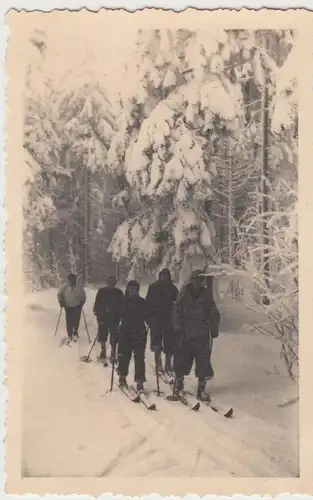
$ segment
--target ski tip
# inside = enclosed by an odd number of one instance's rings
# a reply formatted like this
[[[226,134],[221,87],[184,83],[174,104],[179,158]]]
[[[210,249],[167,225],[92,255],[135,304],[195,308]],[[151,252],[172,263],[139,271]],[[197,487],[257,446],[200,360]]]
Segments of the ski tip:
[[[148,408],[150,411],[156,411],[156,406],[157,405],[153,404]]]
[[[191,410],[196,411],[198,411],[200,408],[200,402],[196,403],[191,409]]]
[[[233,414],[233,408],[230,408],[224,415],[225,418],[232,418]]]

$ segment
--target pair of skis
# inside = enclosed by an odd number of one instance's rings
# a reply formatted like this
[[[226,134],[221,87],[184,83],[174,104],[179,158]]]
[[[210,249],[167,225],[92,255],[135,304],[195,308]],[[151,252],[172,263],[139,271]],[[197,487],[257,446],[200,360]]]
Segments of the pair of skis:
[[[200,403],[195,397],[191,395],[188,397],[186,393],[182,392],[181,393],[169,395],[166,398],[166,400],[171,401],[179,401],[186,406],[189,410],[198,411],[200,407]],[[173,386],[175,379],[175,375],[171,372],[159,371],[158,376],[165,384],[171,387]]]
[[[233,407],[225,410],[216,406],[209,400],[200,400],[190,393],[182,391],[181,393],[168,395],[165,400],[171,401],[180,402],[190,410],[197,411],[200,409],[201,403],[208,407],[214,412],[222,415],[226,418],[231,418],[233,415]],[[147,392],[143,391],[138,392],[133,386],[122,387],[117,382],[117,386],[133,403],[143,403],[148,410],[156,410],[156,406],[154,402],[150,400],[149,394]],[[158,373],[159,378],[168,386],[173,387],[175,376],[172,372],[168,373],[163,371]],[[103,362],[104,366],[108,366],[108,361],[98,358],[99,361]]]
[[[150,400],[149,394],[145,391],[137,391],[132,385],[128,386],[122,386],[115,382],[115,384],[121,391],[125,395],[134,403],[141,403],[149,410],[156,410],[156,406],[154,402]],[[97,356],[97,361],[102,363],[104,367],[108,367],[110,362],[112,366],[112,358],[107,359],[107,358],[103,359]],[[115,364],[117,369],[117,361]]]
[[[132,402],[137,403],[143,403],[143,404],[147,409],[152,411],[156,410],[156,406],[154,402],[150,400],[150,398],[148,394],[144,391],[138,391],[132,386],[122,386],[117,383],[117,386]]]
[[[199,400],[195,396],[190,393],[184,391],[178,394],[169,395],[166,399],[170,401],[179,401],[183,403],[186,407],[194,411],[198,411],[202,403],[209,408],[214,412],[222,415],[226,418],[232,418],[233,414],[233,408],[223,409],[219,407],[212,403],[210,399]],[[174,382],[175,376],[171,373],[159,372],[159,376],[162,381],[166,384],[172,386]]]

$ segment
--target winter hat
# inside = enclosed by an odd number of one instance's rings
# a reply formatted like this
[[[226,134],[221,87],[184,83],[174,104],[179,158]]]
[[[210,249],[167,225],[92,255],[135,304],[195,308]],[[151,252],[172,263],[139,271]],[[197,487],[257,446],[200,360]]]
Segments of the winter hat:
[[[74,285],[76,284],[77,280],[77,278],[75,274],[71,273],[69,274],[68,275],[68,283]]]
[[[111,276],[107,278],[107,284],[111,284],[115,286],[117,283],[116,277],[115,276]]]
[[[135,280],[130,280],[132,281],[129,281],[126,287],[125,294],[126,297],[130,296],[129,295],[129,289],[132,288],[136,288],[138,292],[140,288],[140,287],[139,283]]]
[[[165,268],[161,270],[159,274],[159,279],[161,279],[163,275],[168,275],[166,276],[170,279],[168,280],[171,280],[171,274],[168,268]]]

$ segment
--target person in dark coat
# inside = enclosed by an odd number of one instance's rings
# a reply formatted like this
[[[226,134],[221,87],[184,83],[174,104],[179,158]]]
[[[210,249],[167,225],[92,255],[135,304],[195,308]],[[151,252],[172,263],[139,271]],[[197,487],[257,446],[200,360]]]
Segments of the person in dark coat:
[[[201,271],[197,270],[192,273],[190,281],[180,292],[173,310],[173,324],[176,335],[176,349],[174,359],[174,366],[176,378],[176,392],[179,393],[184,389],[184,376],[189,375],[191,371],[194,360],[195,362],[195,374],[198,379],[198,385],[197,396],[200,400],[205,398],[204,392],[206,384],[206,380],[212,377],[210,358],[211,344],[211,333],[210,320],[212,316],[212,302],[209,290],[204,286],[203,277]]]
[[[118,330],[121,317],[121,309],[124,298],[123,292],[116,287],[117,282],[116,278],[113,276],[108,278],[107,282],[107,286],[98,290],[95,301],[93,311],[96,316],[98,324],[98,342],[100,343],[101,347],[100,359],[105,360],[107,356],[106,349],[106,344],[110,334],[111,356],[112,361],[114,356],[116,357],[116,348],[118,341]]]
[[[149,320],[150,316],[146,300],[139,296],[140,287],[137,281],[132,280],[127,285],[121,314],[120,335],[118,357],[119,362],[118,366],[119,382],[120,386],[127,386],[126,376],[128,376],[130,360],[134,353],[135,374],[134,378],[137,385],[137,390],[141,392],[144,388],[143,384],[146,380],[145,373],[145,354],[147,339],[147,331],[146,324]]]
[[[163,350],[165,357],[165,371],[170,373],[173,369],[172,362],[174,351],[174,336],[172,320],[173,307],[178,295],[178,290],[172,281],[170,273],[168,269],[163,269],[159,275],[159,279],[150,285],[148,291],[146,298],[151,313],[150,328],[150,345],[151,351],[155,353],[155,361],[157,369],[161,372],[163,371],[162,359],[161,354]]]
[[[77,278],[75,274],[69,274],[68,277],[67,284],[61,287],[57,295],[58,300],[60,307],[65,309],[66,323],[67,332],[68,336],[68,345],[73,340],[77,341],[78,335],[78,330],[80,322],[81,317],[82,309],[86,301],[86,293],[83,287],[77,284]]]

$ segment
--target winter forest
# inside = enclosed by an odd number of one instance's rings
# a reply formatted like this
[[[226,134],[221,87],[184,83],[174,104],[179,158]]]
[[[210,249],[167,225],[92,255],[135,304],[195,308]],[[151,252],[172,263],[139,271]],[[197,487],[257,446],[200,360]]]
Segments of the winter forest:
[[[55,77],[49,68],[62,57],[50,48],[48,34],[36,29],[29,42],[34,53],[28,67],[25,91],[25,130],[24,145],[27,173],[24,203],[24,267],[28,285],[34,290],[59,286],[69,271],[77,272],[87,284],[101,284],[109,274],[116,274],[122,282],[131,277],[153,279],[160,268],[169,267],[179,286],[185,282],[192,269],[223,265],[233,277],[230,284],[231,293],[240,296],[243,282],[251,282],[254,300],[270,308],[271,322],[277,336],[286,339],[286,355],[296,361],[293,344],[297,329],[298,310],[297,147],[297,120],[296,77],[294,65],[296,33],[290,31],[214,30],[209,31],[167,30],[138,31],[127,57],[120,61],[121,71],[120,85],[113,94],[107,82],[113,75],[96,72],[97,60],[90,54],[82,54],[79,62]]]
[[[121,31],[106,26],[101,36],[78,29],[75,39],[61,15],[57,29],[35,29],[30,36],[24,92],[24,134],[23,265],[29,305],[24,321],[30,325],[25,344],[25,368],[23,476],[123,475],[138,477],[147,475],[284,477],[298,475],[298,346],[298,120],[296,56],[297,33],[290,30],[227,30],[209,26],[207,30],[165,29]],[[195,268],[214,276],[214,293],[221,316],[220,333],[213,350],[214,379],[209,382],[212,398],[235,408],[236,416],[230,424],[200,410],[199,418],[158,398],[159,413],[143,416],[135,405],[129,407],[115,392],[111,399],[102,394],[110,380],[96,362],[85,365],[77,361],[90,350],[82,319],[78,347],[60,349],[53,333],[59,312],[55,291],[73,271],[87,289],[86,319],[92,339],[97,335],[93,306],[96,290],[105,284],[107,277],[115,274],[122,289],[129,279],[138,279],[144,291],[164,267],[169,269],[178,288],[182,288]],[[147,385],[154,391],[155,378],[152,354],[146,347]],[[194,392],[194,377],[190,376],[186,384]],[[103,412],[112,426],[103,426]],[[178,419],[184,426],[184,436],[176,424]],[[112,441],[112,448],[102,445]]]

